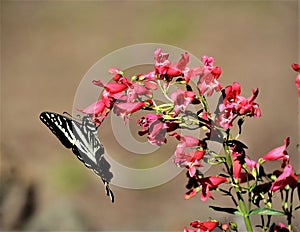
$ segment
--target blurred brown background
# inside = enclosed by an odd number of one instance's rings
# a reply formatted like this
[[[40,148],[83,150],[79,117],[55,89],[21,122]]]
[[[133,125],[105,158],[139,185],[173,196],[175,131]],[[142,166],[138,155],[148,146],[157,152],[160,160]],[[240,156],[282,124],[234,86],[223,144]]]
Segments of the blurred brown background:
[[[262,109],[262,118],[247,120],[241,139],[249,146],[248,153],[251,157],[259,157],[275,147],[282,145],[284,136],[290,136],[292,142],[289,149],[295,169],[299,172],[299,154],[295,151],[298,138],[297,93],[294,83],[296,75],[289,66],[298,60],[298,26],[299,14],[297,1],[190,1],[186,2],[176,1],[42,1],[1,1],[1,154],[0,229],[11,230],[50,230],[147,231],[180,231],[193,220],[204,220],[211,216],[217,219],[230,220],[229,216],[209,211],[208,205],[226,204],[227,199],[213,192],[218,201],[208,201],[204,203],[197,197],[188,201],[183,200],[184,186],[186,181],[184,173],[162,186],[146,190],[128,190],[112,186],[117,202],[112,205],[104,194],[102,184],[96,176],[89,171],[67,150],[58,141],[39,120],[38,115],[45,110],[60,112],[67,111],[71,112],[76,89],[85,73],[98,59],[119,48],[138,43],[150,42],[170,44],[184,49],[199,57],[206,55],[215,56],[215,64],[222,67],[223,71],[220,81],[224,87],[238,80],[242,86],[242,95],[247,97],[251,95],[251,89],[259,86],[260,92],[257,101]],[[109,139],[105,140],[104,146],[109,148]],[[299,229],[299,219],[294,225]]]

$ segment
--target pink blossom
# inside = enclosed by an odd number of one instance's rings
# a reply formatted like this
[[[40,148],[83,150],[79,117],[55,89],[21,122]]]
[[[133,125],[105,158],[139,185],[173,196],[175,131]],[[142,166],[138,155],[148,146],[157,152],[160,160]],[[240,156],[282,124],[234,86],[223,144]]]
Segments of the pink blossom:
[[[203,142],[197,138],[190,136],[183,136],[175,132],[175,133],[169,135],[174,137],[181,142],[179,143],[182,144],[184,148],[185,147],[192,147],[197,146],[203,144]]]
[[[118,68],[114,67],[110,67],[112,68],[109,68],[108,72],[113,75],[112,78],[114,81],[119,81],[122,76],[123,76],[123,72]]]
[[[145,102],[123,102],[115,104],[114,109],[114,113],[119,116],[120,116],[125,120],[128,115],[133,113],[137,111],[145,106]]]
[[[251,169],[258,168],[258,166],[257,162],[256,162],[253,160],[251,160],[247,158],[245,158],[245,162],[247,166],[247,168],[251,170]]]
[[[216,117],[216,124],[226,129],[231,128],[233,119],[237,116],[241,116],[243,115],[251,117],[261,117],[261,112],[258,104],[254,102],[258,94],[258,89],[252,91],[252,96],[246,98],[240,95],[241,91],[239,82],[234,82],[231,86],[227,86],[224,90],[224,94],[225,96],[222,104],[219,105],[219,109],[220,113]]]
[[[182,109],[183,113],[187,108],[189,104],[193,101],[195,97],[195,93],[192,91],[185,91],[181,89],[177,89],[176,92],[171,93],[170,97],[174,102],[174,111],[177,116],[179,114]]]
[[[224,177],[216,176],[212,176],[208,177],[202,178],[199,180],[201,188],[201,192],[200,196],[202,201],[206,201],[208,197],[212,199],[214,199],[210,192],[210,190],[217,188],[220,184],[225,182],[228,180]]]
[[[127,95],[128,96],[127,101],[131,102],[137,99],[138,96],[142,96],[143,95],[151,97],[152,96],[152,92],[147,88],[144,86],[137,83],[132,83],[130,87],[128,88]]]
[[[271,187],[270,190],[274,192],[280,189],[282,189],[287,185],[288,185],[292,188],[296,188],[298,183],[298,177],[292,173],[292,166],[293,165],[289,164],[285,166],[283,171],[274,182],[273,182]]]
[[[290,138],[288,137],[284,139],[284,145],[283,145],[272,150],[265,155],[261,158],[264,161],[270,161],[279,160],[283,160],[283,165],[290,161],[288,160],[290,159],[288,154],[286,150],[290,142]]]
[[[151,144],[161,146],[162,144],[167,142],[167,140],[165,137],[167,132],[170,132],[176,130],[179,126],[179,124],[174,122],[163,122],[163,120],[162,115],[148,114],[147,115],[138,120],[138,124],[143,127],[144,127],[144,130],[137,132],[141,136],[147,133],[148,133],[148,140]]]
[[[212,95],[214,91],[220,91],[222,87],[221,86],[219,82],[217,80],[221,74],[221,68],[217,66],[213,66],[214,58],[205,56],[203,56],[202,59],[203,67],[200,73],[200,78],[197,85],[200,95],[204,95],[207,91],[207,96],[211,96]]]
[[[244,157],[241,153],[237,152],[232,152],[231,154],[233,157],[233,161],[232,159],[233,165],[233,174],[234,178],[239,178],[241,171],[242,165],[244,161]]]
[[[295,81],[296,86],[298,90],[298,96],[300,96],[300,65],[298,64],[294,64],[296,63],[292,64],[292,68],[297,72],[298,72],[298,74]]]
[[[98,86],[102,87],[110,93],[113,94],[119,93],[127,89],[128,87],[129,86],[121,83],[111,82],[109,82],[105,84],[104,84],[99,80],[94,80],[93,83],[94,84]]]

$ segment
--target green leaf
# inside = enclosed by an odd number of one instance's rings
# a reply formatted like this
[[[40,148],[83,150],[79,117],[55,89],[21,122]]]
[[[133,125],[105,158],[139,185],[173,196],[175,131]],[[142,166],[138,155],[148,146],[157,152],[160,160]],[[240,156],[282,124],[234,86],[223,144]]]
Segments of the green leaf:
[[[214,206],[210,206],[208,207],[216,211],[225,212],[231,214],[237,215],[241,215],[241,212],[238,210],[234,208],[227,208]]]
[[[277,210],[270,208],[257,208],[252,210],[251,210],[249,214],[250,216],[253,215],[257,215],[257,214],[261,215],[265,215],[280,216],[284,215],[284,212],[282,211]]]

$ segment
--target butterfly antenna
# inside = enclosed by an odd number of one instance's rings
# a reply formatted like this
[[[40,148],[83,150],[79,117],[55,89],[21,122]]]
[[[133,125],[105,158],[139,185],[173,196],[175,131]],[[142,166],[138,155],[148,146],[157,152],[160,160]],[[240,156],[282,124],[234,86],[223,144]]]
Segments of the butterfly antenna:
[[[73,116],[67,112],[65,111],[62,113],[65,114],[72,118],[73,118]]]

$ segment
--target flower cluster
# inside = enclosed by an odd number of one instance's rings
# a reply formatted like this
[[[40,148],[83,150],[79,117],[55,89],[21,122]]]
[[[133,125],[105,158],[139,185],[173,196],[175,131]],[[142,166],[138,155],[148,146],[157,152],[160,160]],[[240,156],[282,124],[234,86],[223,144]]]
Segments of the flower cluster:
[[[196,67],[188,67],[189,59],[188,53],[182,54],[178,62],[172,63],[169,59],[169,55],[159,48],[154,51],[154,63],[152,71],[136,75],[129,79],[125,76],[124,72],[117,68],[112,68],[108,71],[112,76],[112,81],[107,83],[96,80],[92,83],[102,88],[99,100],[81,111],[91,116],[98,127],[111,111],[122,118],[126,122],[132,114],[140,110],[150,111],[136,121],[142,129],[137,133],[141,136],[147,135],[147,139],[152,145],[161,146],[168,141],[168,137],[177,139],[178,143],[174,152],[174,163],[181,168],[185,168],[188,181],[186,186],[187,190],[183,197],[187,200],[199,194],[201,201],[213,199],[212,191],[219,191],[232,199],[235,208],[210,207],[214,210],[242,216],[248,231],[252,231],[250,216],[259,214],[262,218],[262,224],[258,226],[266,232],[270,228],[274,231],[287,228],[282,224],[271,224],[272,215],[286,215],[288,224],[288,230],[291,230],[292,214],[296,210],[292,206],[293,192],[298,186],[298,176],[294,173],[287,150],[291,139],[286,138],[283,145],[272,150],[257,161],[251,160],[247,154],[247,146],[237,138],[241,133],[241,128],[247,117],[257,118],[261,116],[261,111],[259,106],[255,101],[259,93],[259,89],[253,89],[250,97],[241,97],[241,85],[237,82],[223,88],[218,80],[222,72],[221,68],[214,65],[214,58],[205,56],[201,58],[203,65]],[[184,232],[192,232],[211,231],[217,227],[225,231],[230,230],[237,231],[237,225],[233,222],[223,224],[216,220],[212,219],[204,222],[194,221],[189,224],[195,229],[184,228]],[[212,165],[223,165],[223,172],[218,175],[206,176],[200,171],[204,160]],[[281,192],[282,199],[284,202],[282,210],[272,209],[272,198],[277,191]],[[204,130],[205,134],[202,139],[178,133],[178,129],[195,130]],[[214,111],[210,109],[206,98],[219,92],[220,97],[219,105]],[[263,167],[271,161],[277,161],[281,161],[281,167],[268,175]],[[164,94],[167,103],[159,104],[154,99],[153,91],[159,90]],[[223,153],[217,153],[209,147],[207,141],[214,141],[220,143],[223,147]],[[297,75],[296,82],[300,95],[300,74]],[[294,63],[291,68],[300,73],[300,66]],[[194,112],[190,109],[192,104],[201,110]],[[247,200],[252,200],[253,208],[246,204]],[[193,89],[190,84],[191,80],[198,85]],[[173,85],[177,87],[175,91],[171,92],[169,87]],[[233,129],[237,125],[239,134],[234,134]],[[285,191],[286,197],[282,196]]]

